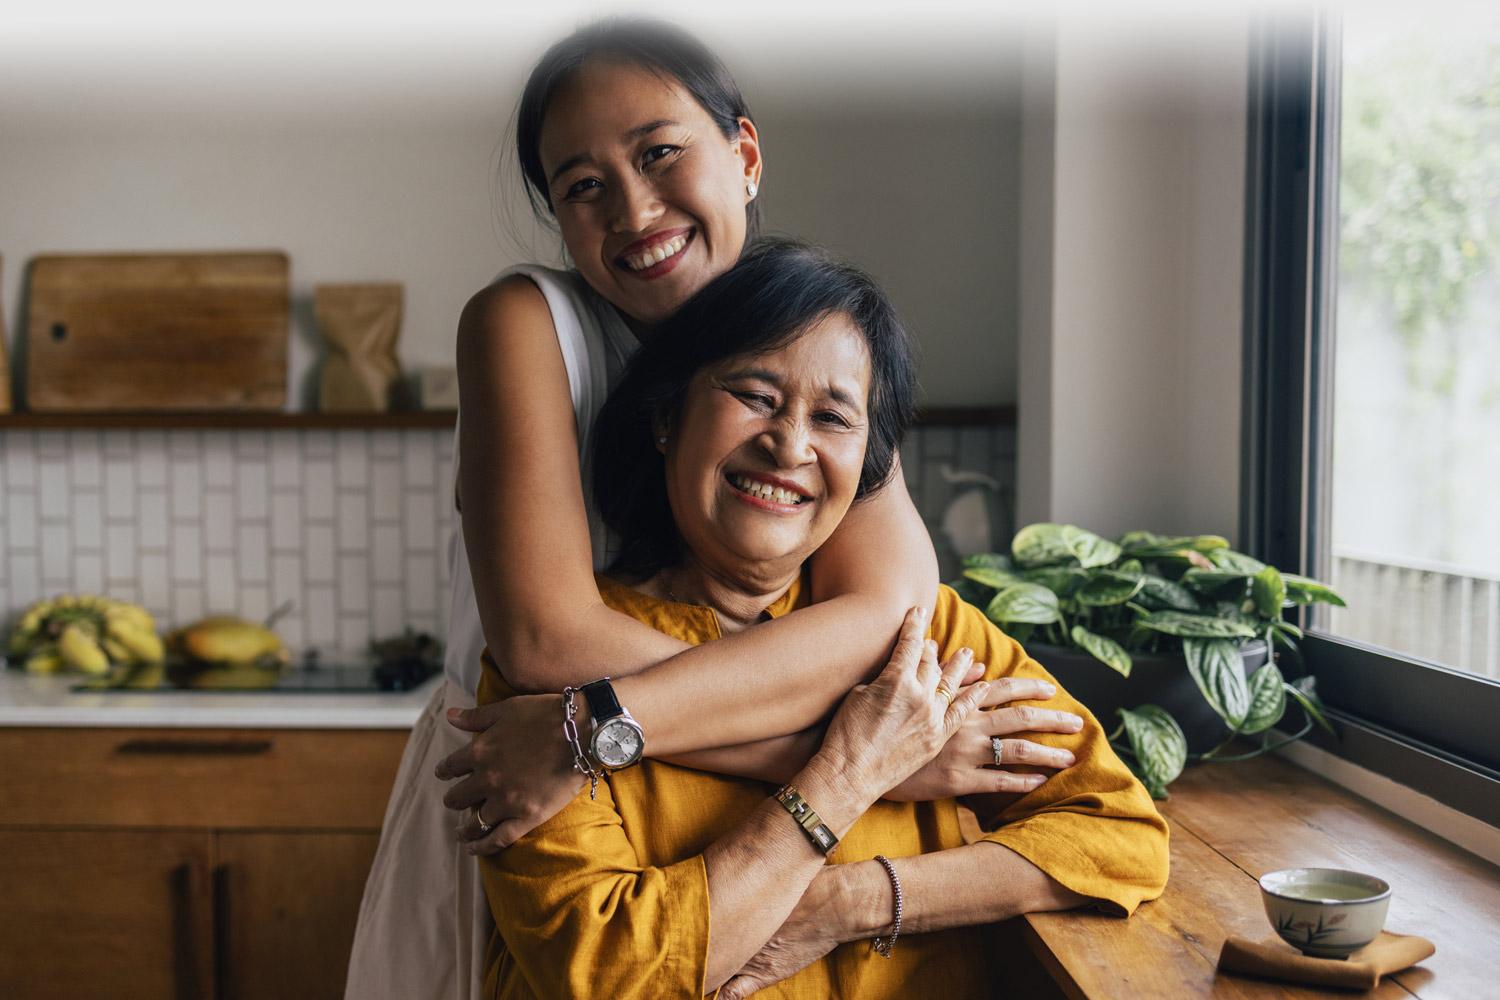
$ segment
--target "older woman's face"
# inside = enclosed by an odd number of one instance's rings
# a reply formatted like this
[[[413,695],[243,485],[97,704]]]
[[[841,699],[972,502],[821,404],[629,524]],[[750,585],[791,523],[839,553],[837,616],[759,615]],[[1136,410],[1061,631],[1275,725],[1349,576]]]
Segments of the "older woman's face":
[[[835,314],[818,320],[788,346],[768,354],[732,359],[696,374],[674,426],[667,429],[666,462],[668,495],[676,523],[686,544],[700,562],[735,572],[773,575],[792,571],[825,541],[841,521],[855,497],[864,458],[871,368],[866,341],[847,315]]]

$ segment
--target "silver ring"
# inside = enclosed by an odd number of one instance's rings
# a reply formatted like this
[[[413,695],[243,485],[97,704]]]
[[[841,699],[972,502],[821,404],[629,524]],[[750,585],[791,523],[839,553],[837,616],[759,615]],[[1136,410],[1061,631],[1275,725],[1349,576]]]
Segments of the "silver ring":
[[[475,808],[474,817],[479,827],[481,835],[486,835],[491,832],[494,828],[491,824],[486,823],[483,819],[478,808]]]
[[[993,755],[993,763],[997,766],[1002,765],[1002,738],[995,736],[990,739]]]

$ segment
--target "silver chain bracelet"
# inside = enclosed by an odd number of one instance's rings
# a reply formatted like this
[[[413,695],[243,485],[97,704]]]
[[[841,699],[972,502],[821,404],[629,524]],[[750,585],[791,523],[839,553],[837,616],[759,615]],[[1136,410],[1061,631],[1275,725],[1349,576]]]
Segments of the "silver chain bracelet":
[[[563,690],[565,719],[563,727],[564,735],[571,747],[573,753],[575,770],[589,777],[590,783],[590,801],[596,800],[599,773],[585,755],[580,742],[575,717],[577,711],[573,697],[580,690],[569,686]]]
[[[894,945],[900,932],[903,912],[903,893],[900,881],[891,861],[883,855],[876,855],[874,860],[880,863],[888,875],[892,885],[894,901],[894,918],[889,936],[876,936],[872,941],[874,951],[889,960]]]

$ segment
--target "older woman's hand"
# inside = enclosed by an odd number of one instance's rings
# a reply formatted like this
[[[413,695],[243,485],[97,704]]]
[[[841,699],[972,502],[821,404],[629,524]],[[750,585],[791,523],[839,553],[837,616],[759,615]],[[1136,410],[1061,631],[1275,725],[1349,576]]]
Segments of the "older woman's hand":
[[[935,758],[884,796],[894,801],[928,801],[974,794],[999,793],[1025,794],[1041,785],[1048,778],[1045,774],[1015,772],[996,767],[994,740],[1000,741],[1000,764],[1063,769],[1075,763],[1071,751],[1050,747],[1016,736],[1025,733],[1077,733],[1083,725],[1080,715],[1033,706],[1012,706],[1010,702],[1047,700],[1055,694],[1055,688],[1041,679],[1010,677],[993,680],[980,706],[993,710],[973,712]]]
[[[906,617],[889,663],[871,684],[854,687],[831,720],[821,748],[809,765],[845,782],[854,794],[870,803],[907,778],[938,754],[975,710],[989,687],[982,681],[963,688],[962,683],[972,664],[972,651],[963,648],[940,667],[937,658],[937,643],[923,639],[928,622],[924,609],[912,609]]]
[[[853,906],[847,896],[847,880],[843,876],[846,865],[831,865],[819,872],[780,928],[734,977],[729,979],[717,994],[717,1000],[739,1000],[788,978],[826,955],[850,936],[840,932]]]

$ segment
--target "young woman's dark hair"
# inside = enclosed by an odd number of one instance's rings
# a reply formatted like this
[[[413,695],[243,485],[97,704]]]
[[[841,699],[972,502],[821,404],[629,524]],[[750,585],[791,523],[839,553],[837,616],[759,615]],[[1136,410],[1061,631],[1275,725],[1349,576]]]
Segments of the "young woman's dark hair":
[[[664,459],[654,444],[655,426],[674,423],[692,379],[702,368],[733,358],[765,354],[790,344],[822,316],[845,313],[864,336],[871,362],[867,444],[855,499],[863,499],[883,487],[892,474],[897,448],[914,416],[916,366],[911,338],[885,295],[867,274],[808,244],[772,237],[752,244],[732,269],[711,281],[645,341],[606,401],[594,425],[591,458],[594,501],[604,523],[620,537],[623,547],[609,570],[639,580],[681,560],[680,540],[668,502]]]
[[[553,208],[539,150],[540,136],[547,107],[555,91],[591,59],[605,59],[641,67],[679,83],[707,113],[727,140],[740,134],[739,118],[752,118],[743,95],[725,66],[707,46],[684,30],[667,22],[642,18],[609,18],[584,26],[550,47],[532,70],[522,94],[516,115],[516,151],[533,211],[542,219],[551,215]],[[752,199],[746,206],[747,242],[758,234],[760,225],[759,200]]]

